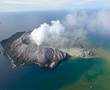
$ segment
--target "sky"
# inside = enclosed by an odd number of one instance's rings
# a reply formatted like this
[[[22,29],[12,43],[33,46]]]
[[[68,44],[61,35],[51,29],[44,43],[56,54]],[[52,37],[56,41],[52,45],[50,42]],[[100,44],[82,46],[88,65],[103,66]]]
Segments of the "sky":
[[[33,11],[31,10],[41,11],[56,10],[72,10],[78,8],[76,9],[81,8],[108,8],[106,9],[110,8],[110,0],[0,0],[0,11],[30,11],[28,10]]]

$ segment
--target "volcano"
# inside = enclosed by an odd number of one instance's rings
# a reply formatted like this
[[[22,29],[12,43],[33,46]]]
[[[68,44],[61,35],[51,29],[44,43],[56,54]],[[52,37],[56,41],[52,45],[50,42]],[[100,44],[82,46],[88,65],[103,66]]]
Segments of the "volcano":
[[[39,66],[40,67],[45,68],[52,69],[59,65],[60,62],[66,60],[68,60],[70,57],[75,56],[73,57],[89,58],[96,55],[96,50],[92,48],[93,49],[87,49],[88,47],[86,49],[81,47],[81,48],[78,47],[77,49],[73,48],[67,49],[60,49],[53,47],[40,45],[36,43],[33,39],[31,35],[32,32],[31,31],[29,32],[18,32],[13,35],[7,39],[1,41],[2,50],[5,56],[6,55],[10,60],[12,69],[13,68],[15,68],[23,66],[27,64],[35,64]],[[50,44],[51,46],[51,43]]]
[[[4,54],[11,60],[11,64],[12,68],[16,68],[22,66],[26,64],[31,63],[38,65],[40,67],[52,69],[56,67],[58,64],[59,63],[64,60],[70,57],[71,56],[67,53],[55,48],[52,48],[39,46],[31,40],[30,35],[31,32],[17,32],[17,33],[13,35],[9,38],[1,41],[1,46],[2,46],[4,50]]]

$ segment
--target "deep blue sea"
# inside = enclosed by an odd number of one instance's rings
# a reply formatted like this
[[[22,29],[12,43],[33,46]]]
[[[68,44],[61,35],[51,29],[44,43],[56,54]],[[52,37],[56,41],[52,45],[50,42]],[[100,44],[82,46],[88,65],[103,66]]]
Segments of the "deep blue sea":
[[[110,79],[110,61],[99,58],[101,59],[91,59],[81,60],[83,59],[68,60],[64,62],[63,62],[54,70],[44,70],[34,65],[28,65],[22,68],[17,68],[19,69],[15,70],[10,69],[10,65],[9,60],[8,58],[2,55],[0,55],[0,90],[46,90],[110,90],[110,85],[109,87]],[[52,20],[57,20],[57,19],[61,20],[69,13],[67,12],[61,11],[58,11],[54,12],[8,12],[0,13],[0,41],[9,37],[13,34],[17,32],[24,31],[29,31],[38,26],[44,22],[50,23],[49,22]],[[101,43],[102,47],[106,49],[110,49],[109,47],[110,43],[109,44],[110,40],[109,37],[101,36],[97,34],[89,33],[89,38],[91,41],[93,43],[97,45],[97,44]]]

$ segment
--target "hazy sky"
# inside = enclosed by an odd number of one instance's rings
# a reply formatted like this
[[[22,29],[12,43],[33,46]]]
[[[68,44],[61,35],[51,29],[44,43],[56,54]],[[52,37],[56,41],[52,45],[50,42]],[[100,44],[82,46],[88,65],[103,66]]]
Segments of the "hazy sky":
[[[21,11],[36,10],[40,10],[38,11],[44,10],[42,11],[49,10],[70,10],[78,8],[109,8],[110,6],[110,0],[0,0],[0,11]]]

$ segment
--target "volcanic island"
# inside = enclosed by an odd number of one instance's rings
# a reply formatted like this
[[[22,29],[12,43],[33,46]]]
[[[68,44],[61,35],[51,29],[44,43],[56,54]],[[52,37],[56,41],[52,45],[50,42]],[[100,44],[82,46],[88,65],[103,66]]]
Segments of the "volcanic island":
[[[45,68],[52,69],[59,65],[59,63],[63,61],[68,60],[73,57],[75,58],[79,57],[77,58],[91,58],[96,57],[96,49],[92,48],[87,49],[86,47],[86,49],[82,47],[78,48],[74,47],[76,48],[63,48],[59,49],[61,48],[56,48],[50,47],[40,46],[35,43],[30,36],[31,32],[18,32],[16,33],[7,39],[1,41],[1,50],[3,54],[9,58],[11,65],[12,68],[15,68],[23,66],[29,63],[35,64],[39,66],[40,67]]]

